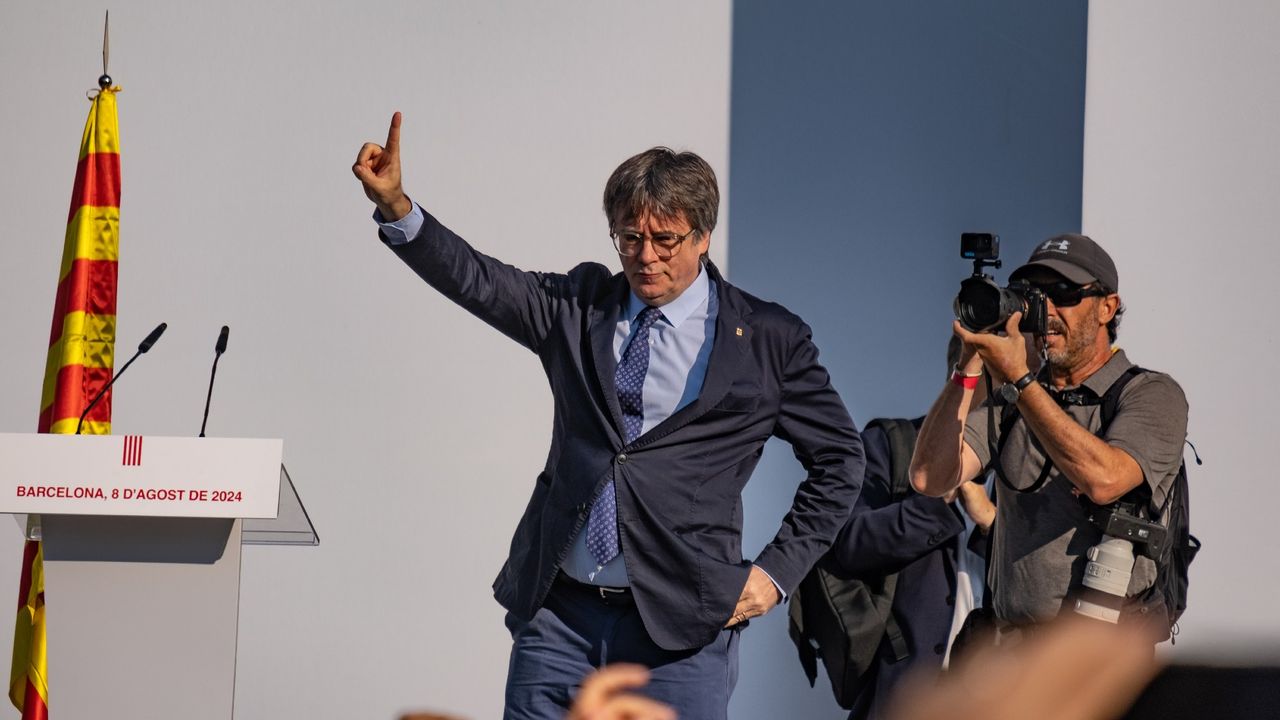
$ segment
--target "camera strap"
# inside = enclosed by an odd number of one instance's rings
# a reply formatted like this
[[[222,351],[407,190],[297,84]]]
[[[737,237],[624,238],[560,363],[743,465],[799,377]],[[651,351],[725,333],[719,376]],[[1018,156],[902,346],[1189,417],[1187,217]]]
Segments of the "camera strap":
[[[1020,493],[1034,493],[1040,490],[1046,482],[1053,467],[1052,459],[1047,456],[1036,480],[1026,489],[1016,487],[1005,475],[1000,458],[1008,433],[1008,428],[1001,432],[999,444],[992,443],[992,464],[998,479],[1009,490]],[[1015,408],[1002,413],[1002,427],[1007,424],[1010,428],[1021,417]],[[989,436],[994,432],[994,412],[989,412]]]
[[[1131,379],[1148,371],[1134,364],[1125,370],[1117,380],[1100,396],[1086,389],[1077,388],[1060,392],[1050,391],[1051,395],[1060,407],[1100,405],[1100,426],[1094,433],[1098,438],[1105,434],[1116,414],[1121,393]],[[1021,416],[1016,404],[1003,406],[997,443],[993,402],[988,408],[988,442],[991,454],[991,464],[1002,484],[1011,491],[1021,493],[1034,493],[1043,487],[1053,467],[1052,460],[1045,451],[1045,461],[1035,482],[1024,490],[1014,486],[1004,473],[1000,458],[1011,430]],[[1139,507],[1146,506],[1155,517],[1160,517],[1164,509],[1151,506],[1150,491],[1145,485],[1136,488],[1118,501]],[[986,379],[990,398],[991,379],[988,373]],[[1028,430],[1029,439],[1034,439],[1034,435]]]
[[[1026,489],[1015,487],[1003,472],[1002,464],[999,460],[1007,443],[1010,432],[1021,416],[1016,404],[1003,406],[997,442],[993,438],[997,437],[994,419],[994,404],[988,410],[988,439],[991,449],[992,463],[1001,482],[1009,490],[1020,493],[1034,493],[1039,491],[1047,481],[1055,464],[1044,450],[1045,460],[1035,481]],[[1103,405],[1102,414],[1103,423],[1094,434],[1101,436],[1106,430],[1114,413],[1119,392],[1133,375],[1126,373],[1101,397],[1086,389],[1079,388],[1060,392],[1050,390],[1050,395],[1060,407],[1098,405]],[[1028,429],[1029,443],[1036,440],[1034,434]]]
[[[1046,482],[1054,464],[1045,452],[1046,459],[1035,481],[1028,488],[1022,489],[1013,485],[1004,472],[1001,457],[1011,429],[1020,418],[1020,413],[1016,405],[1001,404],[1001,417],[998,436],[996,431],[995,416],[996,396],[992,391],[991,373],[984,371],[988,394],[991,401],[988,405],[987,419],[988,423],[989,467],[993,469],[999,481],[1009,490],[1019,493],[1033,493],[1039,491]],[[1029,438],[1033,437],[1028,430]]]

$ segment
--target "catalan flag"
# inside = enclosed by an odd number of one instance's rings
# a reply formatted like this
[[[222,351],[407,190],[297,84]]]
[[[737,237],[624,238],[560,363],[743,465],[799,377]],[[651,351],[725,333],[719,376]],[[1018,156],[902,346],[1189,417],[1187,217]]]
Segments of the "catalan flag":
[[[105,87],[93,99],[81,143],[54,306],[38,426],[38,432],[74,433],[86,405],[110,380],[114,360],[120,182],[120,162],[116,99],[117,87]],[[48,694],[42,554],[39,542],[27,541],[20,587],[9,696],[25,720],[45,720],[48,715]],[[111,399],[110,391],[85,419],[83,433],[110,434]]]

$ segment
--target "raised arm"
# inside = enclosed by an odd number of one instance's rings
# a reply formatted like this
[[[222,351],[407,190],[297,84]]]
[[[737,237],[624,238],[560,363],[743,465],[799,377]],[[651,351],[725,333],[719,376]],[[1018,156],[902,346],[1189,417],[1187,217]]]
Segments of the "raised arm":
[[[570,298],[578,284],[597,281],[610,275],[603,266],[584,264],[568,275],[523,271],[476,250],[409,199],[401,185],[400,141],[402,115],[396,111],[391,120],[385,146],[367,142],[362,146],[352,169],[370,200],[377,206],[383,228],[382,237],[391,250],[429,284],[446,297],[534,352],[539,352],[558,314],[571,311]],[[402,236],[392,237],[392,223],[395,228]]]
[[[981,472],[981,463],[977,455],[964,441],[965,420],[971,408],[974,390],[949,380],[930,410],[919,432],[910,470],[912,486],[920,493],[932,496],[942,496],[960,486],[962,482],[974,479]],[[983,367],[982,359],[969,344],[964,343],[956,369],[963,375],[976,376]],[[957,321],[954,326],[958,334],[964,332]]]

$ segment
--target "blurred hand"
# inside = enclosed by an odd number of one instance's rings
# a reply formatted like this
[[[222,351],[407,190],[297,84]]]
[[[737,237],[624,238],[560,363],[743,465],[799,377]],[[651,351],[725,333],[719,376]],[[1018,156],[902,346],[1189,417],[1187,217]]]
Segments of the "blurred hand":
[[[364,143],[351,170],[361,182],[365,193],[378,208],[384,220],[390,222],[401,219],[412,210],[412,203],[403,191],[401,183],[400,144],[401,113],[396,111],[391,120],[385,147],[372,143]]]
[[[1153,658],[1154,639],[1140,626],[1116,626],[1077,617],[1065,617],[1013,648],[981,648],[952,671],[936,680],[918,677],[906,683],[893,699],[889,719],[894,720],[1104,720],[1121,716],[1155,675],[1158,668]]]
[[[673,709],[657,701],[626,691],[645,686],[649,679],[649,672],[644,666],[627,664],[613,664],[600,669],[585,679],[566,720],[676,720],[677,716]]]

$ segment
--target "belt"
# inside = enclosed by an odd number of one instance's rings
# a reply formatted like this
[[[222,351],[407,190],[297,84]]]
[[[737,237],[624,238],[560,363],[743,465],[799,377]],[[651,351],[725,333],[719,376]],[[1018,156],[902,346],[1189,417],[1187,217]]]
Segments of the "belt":
[[[577,593],[587,595],[607,605],[634,605],[634,597],[630,587],[615,587],[595,585],[581,582],[560,571],[556,578],[556,583],[561,586]]]

